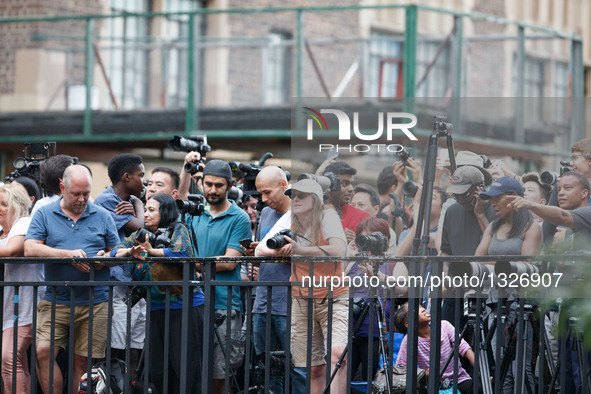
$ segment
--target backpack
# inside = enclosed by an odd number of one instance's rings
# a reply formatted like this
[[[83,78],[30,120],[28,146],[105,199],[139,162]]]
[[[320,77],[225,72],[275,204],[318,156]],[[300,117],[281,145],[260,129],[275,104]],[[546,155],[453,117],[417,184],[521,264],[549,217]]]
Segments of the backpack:
[[[110,389],[110,393],[107,393],[107,373],[106,375],[107,366],[106,362],[102,362],[92,367],[90,380],[89,380],[86,372],[82,375],[79,386],[79,394],[120,394],[123,392],[124,384],[124,376],[126,372],[126,364],[123,360],[113,359],[111,362]]]

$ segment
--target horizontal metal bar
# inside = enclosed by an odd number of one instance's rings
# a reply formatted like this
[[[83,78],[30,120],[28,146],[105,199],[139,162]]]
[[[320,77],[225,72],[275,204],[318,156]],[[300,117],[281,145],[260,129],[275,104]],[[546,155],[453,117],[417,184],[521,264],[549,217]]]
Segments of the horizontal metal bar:
[[[297,7],[275,7],[218,9],[204,8],[192,11],[172,12],[133,13],[98,15],[41,16],[15,17],[0,18],[0,23],[45,22],[52,22],[78,20],[126,18],[146,18],[175,16],[232,14],[275,13],[288,12],[292,13],[311,12],[329,12],[371,10],[404,9],[411,7],[416,7],[420,10],[455,16],[464,17],[507,25],[512,25],[542,31],[563,38],[582,42],[582,37],[575,34],[554,30],[546,27],[499,17],[490,14],[458,11],[417,4],[395,5],[388,5],[361,5],[339,6]]]
[[[530,255],[526,256],[514,255],[482,256],[404,256],[388,257],[330,256],[293,256],[289,258],[281,257],[240,257],[178,258],[152,257],[141,261],[147,263],[151,262],[160,263],[172,262],[178,264],[187,264],[202,263],[206,264],[219,263],[251,262],[268,263],[287,263],[330,262],[334,261],[347,262],[356,262],[362,259],[368,262],[410,262],[443,261],[463,262],[516,261],[535,261],[591,259],[591,252],[580,253],[553,255]],[[131,263],[137,264],[139,260],[127,257],[115,258],[71,258],[67,259],[20,257],[0,257],[0,263],[38,264],[47,263],[69,264],[82,262],[89,263],[116,263],[120,264]]]

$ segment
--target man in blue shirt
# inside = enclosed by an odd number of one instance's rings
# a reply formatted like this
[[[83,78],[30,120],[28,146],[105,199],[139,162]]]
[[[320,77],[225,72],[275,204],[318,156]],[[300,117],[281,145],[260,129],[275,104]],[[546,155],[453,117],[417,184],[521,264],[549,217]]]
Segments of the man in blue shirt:
[[[134,154],[125,153],[114,156],[108,163],[108,175],[113,185],[102,191],[95,200],[95,204],[104,208],[110,213],[117,227],[120,242],[123,242],[125,237],[144,226],[144,206],[140,199],[143,189],[143,179],[145,171],[141,156]],[[128,286],[115,286],[113,297],[113,312],[111,342],[113,358],[125,359],[125,352],[127,341],[127,306],[124,300]],[[135,371],[144,344],[146,319],[146,301],[142,299],[131,309],[130,336],[130,355],[129,366],[131,371]],[[109,268],[111,277],[115,281],[127,282],[131,281],[132,264],[125,264]]]
[[[210,207],[200,216],[195,216],[190,222],[190,231],[195,232],[196,246],[196,257],[212,257],[216,256],[239,257],[243,255],[239,241],[251,237],[251,226],[249,216],[232,201],[227,198],[228,191],[232,185],[232,174],[229,164],[220,160],[210,160],[203,170],[203,180],[204,196]],[[231,330],[232,344],[237,343],[241,335],[242,319],[242,305],[239,286],[232,287],[231,300],[227,300],[227,286],[215,286],[215,305],[216,313],[226,315],[228,303],[230,303],[231,314],[217,330],[224,343],[227,329]],[[231,371],[226,371],[224,355],[216,338],[214,345],[213,386],[213,393],[223,393],[225,384],[224,377]],[[240,272],[240,266],[236,263],[216,263],[215,268],[217,281],[241,281]],[[226,356],[230,357],[232,367],[236,367],[243,361],[238,355],[244,351],[237,346],[229,346],[222,342]],[[235,360],[239,359],[238,365],[232,365]]]
[[[274,287],[272,292],[271,320],[271,338],[266,338],[267,306],[268,301],[267,290],[266,286],[258,286],[256,290],[256,296],[253,308],[253,322],[254,346],[256,355],[260,355],[265,351],[266,343],[270,343],[270,350],[285,350],[290,344],[285,339],[287,315],[288,287]],[[286,175],[279,167],[271,166],[262,169],[256,177],[256,187],[266,205],[262,211],[258,228],[256,234],[256,241],[250,245],[253,249],[258,245],[258,241],[262,240],[281,217],[290,209],[291,201],[284,193],[288,185]],[[283,281],[288,285],[292,266],[288,263],[260,263],[258,281]],[[282,379],[273,377],[269,389],[274,393],[279,394],[283,392]]]
[[[25,256],[30,257],[52,257],[63,258],[94,257],[100,251],[109,251],[119,243],[115,225],[109,213],[102,208],[88,202],[92,183],[91,175],[85,167],[78,165],[71,165],[65,170],[60,185],[62,196],[60,200],[39,209],[32,221],[25,239]],[[61,286],[55,288],[56,303],[54,336],[51,338],[51,320],[53,287],[48,287],[44,300],[39,303],[37,319],[37,373],[44,392],[50,392],[49,383],[50,362],[54,362],[53,392],[62,393],[63,378],[55,359],[60,348],[65,348],[70,334],[75,336],[74,343],[73,392],[77,392],[78,383],[87,366],[87,358],[90,353],[88,348],[89,314],[90,301],[87,287],[74,287],[75,299],[70,298],[71,287]],[[107,312],[108,290],[106,286],[96,286],[94,290],[94,297],[92,331],[92,357],[101,358],[105,356],[107,325]],[[46,281],[89,281],[91,266],[87,263],[82,262],[73,264],[57,263],[45,263]],[[94,281],[109,281],[109,270],[100,265],[94,265]],[[74,309],[75,333],[70,333],[70,303],[75,305]],[[54,346],[54,359],[50,360],[50,346]]]

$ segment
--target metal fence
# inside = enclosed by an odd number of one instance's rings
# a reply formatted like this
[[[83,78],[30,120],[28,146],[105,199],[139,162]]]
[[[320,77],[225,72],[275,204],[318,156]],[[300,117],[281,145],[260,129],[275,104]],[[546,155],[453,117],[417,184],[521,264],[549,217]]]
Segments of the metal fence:
[[[511,384],[515,393],[536,392],[564,392],[563,382],[577,381],[583,392],[589,392],[589,352],[583,343],[583,327],[576,323],[579,317],[569,316],[569,311],[563,311],[557,332],[547,330],[548,320],[557,316],[557,297],[562,298],[565,306],[573,283],[584,286],[585,278],[577,277],[571,284],[561,283],[562,290],[558,293],[551,289],[561,277],[552,262],[567,259],[587,264],[588,255],[577,255],[567,256],[519,256],[520,263],[512,264],[516,256],[454,257],[426,257],[363,258],[376,265],[397,261],[418,267],[418,271],[424,278],[427,264],[431,264],[430,275],[436,275],[444,261],[463,269],[450,271],[450,275],[482,277],[486,279],[468,293],[459,293],[453,312],[454,337],[452,355],[441,353],[441,301],[436,292],[430,294],[432,320],[430,326],[430,371],[428,383],[417,379],[416,369],[409,367],[407,377],[407,393],[413,393],[424,386],[425,392],[439,393],[442,371],[452,362],[455,382],[460,371],[458,362],[460,337],[466,338],[474,351],[474,366],[467,370],[473,380],[474,392],[501,393],[504,385]],[[281,374],[285,393],[311,391],[311,379],[306,379],[305,387],[291,385],[292,366],[290,345],[281,353],[274,353],[270,341],[266,342],[264,357],[256,359],[253,351],[252,310],[253,295],[256,287],[263,286],[268,289],[268,299],[280,287],[293,288],[298,282],[216,281],[213,267],[219,263],[237,262],[260,263],[312,262],[310,274],[315,264],[326,264],[327,259],[295,258],[289,259],[241,258],[183,259],[183,281],[135,281],[132,286],[165,287],[164,338],[172,328],[170,320],[172,286],[181,292],[184,300],[190,299],[194,289],[201,288],[205,294],[203,309],[203,332],[195,332],[191,322],[188,302],[182,304],[180,343],[185,344],[196,334],[197,351],[202,355],[201,370],[189,371],[187,361],[196,356],[188,346],[181,346],[180,376],[168,376],[168,361],[164,362],[164,382],[174,379],[180,379],[180,392],[212,392],[214,343],[219,340],[217,326],[225,323],[216,315],[214,295],[216,286],[227,286],[227,316],[232,309],[232,286],[240,286],[244,299],[244,323],[242,329],[245,350],[243,366],[224,378],[225,392],[269,392],[270,382]],[[114,288],[122,283],[93,281],[94,267],[87,282],[58,281],[54,282],[2,282],[3,287],[14,286],[14,347],[18,335],[19,303],[19,293],[27,286],[33,286],[33,310],[37,311],[37,296],[40,287],[67,286],[73,298],[75,288],[88,288],[90,300],[95,286],[108,286],[109,295],[106,358],[111,359],[111,330]],[[389,362],[385,364],[390,371],[395,363],[393,358],[395,329],[392,321],[401,299],[384,289],[393,287],[382,280],[379,285],[380,291],[371,291],[366,301],[369,318],[369,333],[374,332],[375,316],[381,311],[372,307],[375,298],[385,302],[384,312],[389,318],[379,332],[387,348],[379,351]],[[106,263],[138,263],[129,259],[60,259],[2,258],[1,263],[37,264],[50,263],[76,264],[82,260],[92,265]],[[144,392],[148,393],[151,345],[146,338],[142,358],[145,373],[132,382],[129,367],[124,374],[125,393],[135,391],[143,382]],[[408,312],[408,360],[417,360],[417,342],[419,330],[419,309]],[[347,392],[372,392],[372,381],[353,385],[352,355],[350,351],[340,355],[346,372]],[[331,333],[334,303],[330,292],[326,300],[328,309],[326,365],[331,365]],[[348,298],[348,350],[352,345],[356,329],[354,311],[359,299]],[[35,367],[38,361],[35,346],[30,346],[31,392],[38,392]],[[311,377],[312,321],[308,318],[306,376]],[[294,297],[287,305],[285,344],[290,344]],[[67,376],[73,376],[74,340],[70,334],[67,352]],[[509,284],[498,286],[502,273],[518,276],[518,285],[511,294]],[[131,306],[127,306],[126,363],[130,361],[130,324]],[[530,282],[524,285],[523,278],[531,278],[549,274],[553,281],[535,286]],[[147,291],[146,337],[150,339],[151,292]],[[199,387],[187,387],[185,377],[197,374],[201,381]],[[424,286],[410,285],[408,290],[424,300]],[[483,265],[469,262],[496,262],[497,272],[482,270]],[[203,277],[194,281],[193,263],[200,263],[203,268]],[[487,286],[496,279],[499,292],[493,301]],[[179,261],[163,258],[151,258],[149,263],[164,264]],[[36,311],[32,323],[32,344],[37,340]],[[89,312],[89,339],[93,336],[93,313]],[[372,346],[368,346],[367,359],[372,360],[375,355]],[[63,387],[72,392],[72,380],[68,378]],[[55,317],[55,291],[52,302],[52,327]],[[93,363],[90,353],[86,370],[90,374]],[[267,318],[266,337],[271,333],[271,320]],[[561,349],[557,358],[550,345],[557,345]],[[169,346],[164,345],[163,359],[168,360]],[[338,258],[338,261],[355,262],[360,258]],[[53,387],[53,363],[50,367],[50,387]],[[332,370],[326,367],[326,381],[330,381]],[[226,370],[230,372],[230,359],[225,357]],[[271,303],[267,302],[267,317],[271,315]],[[111,372],[111,363],[106,363],[107,377]],[[231,334],[227,329],[225,342],[229,343]],[[307,303],[309,317],[312,312],[312,303]],[[12,382],[16,388],[16,375],[13,369]],[[580,372],[571,372],[575,363]],[[69,325],[73,328],[75,323],[71,316]],[[52,345],[50,359],[55,355]],[[368,334],[368,344],[374,339]],[[107,388],[113,383],[107,378]],[[163,393],[169,392],[165,383]],[[459,392],[455,384],[452,392]],[[530,263],[541,260],[545,263]],[[16,365],[16,352],[13,360]]]

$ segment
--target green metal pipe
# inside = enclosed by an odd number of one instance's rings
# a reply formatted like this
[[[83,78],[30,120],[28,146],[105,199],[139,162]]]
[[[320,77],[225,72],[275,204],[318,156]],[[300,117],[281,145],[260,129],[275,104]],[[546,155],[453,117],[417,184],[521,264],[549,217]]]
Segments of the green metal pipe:
[[[405,27],[405,36],[403,62],[404,96],[406,98],[412,98],[416,97],[416,62],[417,40],[417,6],[410,6],[406,8]]]
[[[361,5],[339,6],[299,7],[269,7],[234,9],[201,9],[190,11],[168,12],[136,13],[126,13],[126,16],[133,17],[162,17],[188,15],[231,14],[267,13],[288,12],[329,12],[359,10],[370,10],[393,9],[413,7],[426,11],[430,11],[450,15],[468,17],[472,19],[482,20],[502,24],[506,24],[524,27],[553,34],[561,38],[577,40],[582,41],[581,36],[574,34],[558,31],[545,27],[523,22],[515,21],[491,15],[481,13],[465,12],[445,9],[423,5],[394,5],[391,4],[387,5]],[[18,22],[44,22],[74,20],[103,19],[122,17],[124,15],[118,14],[103,15],[31,16],[22,18],[16,17],[0,18],[0,23]]]

